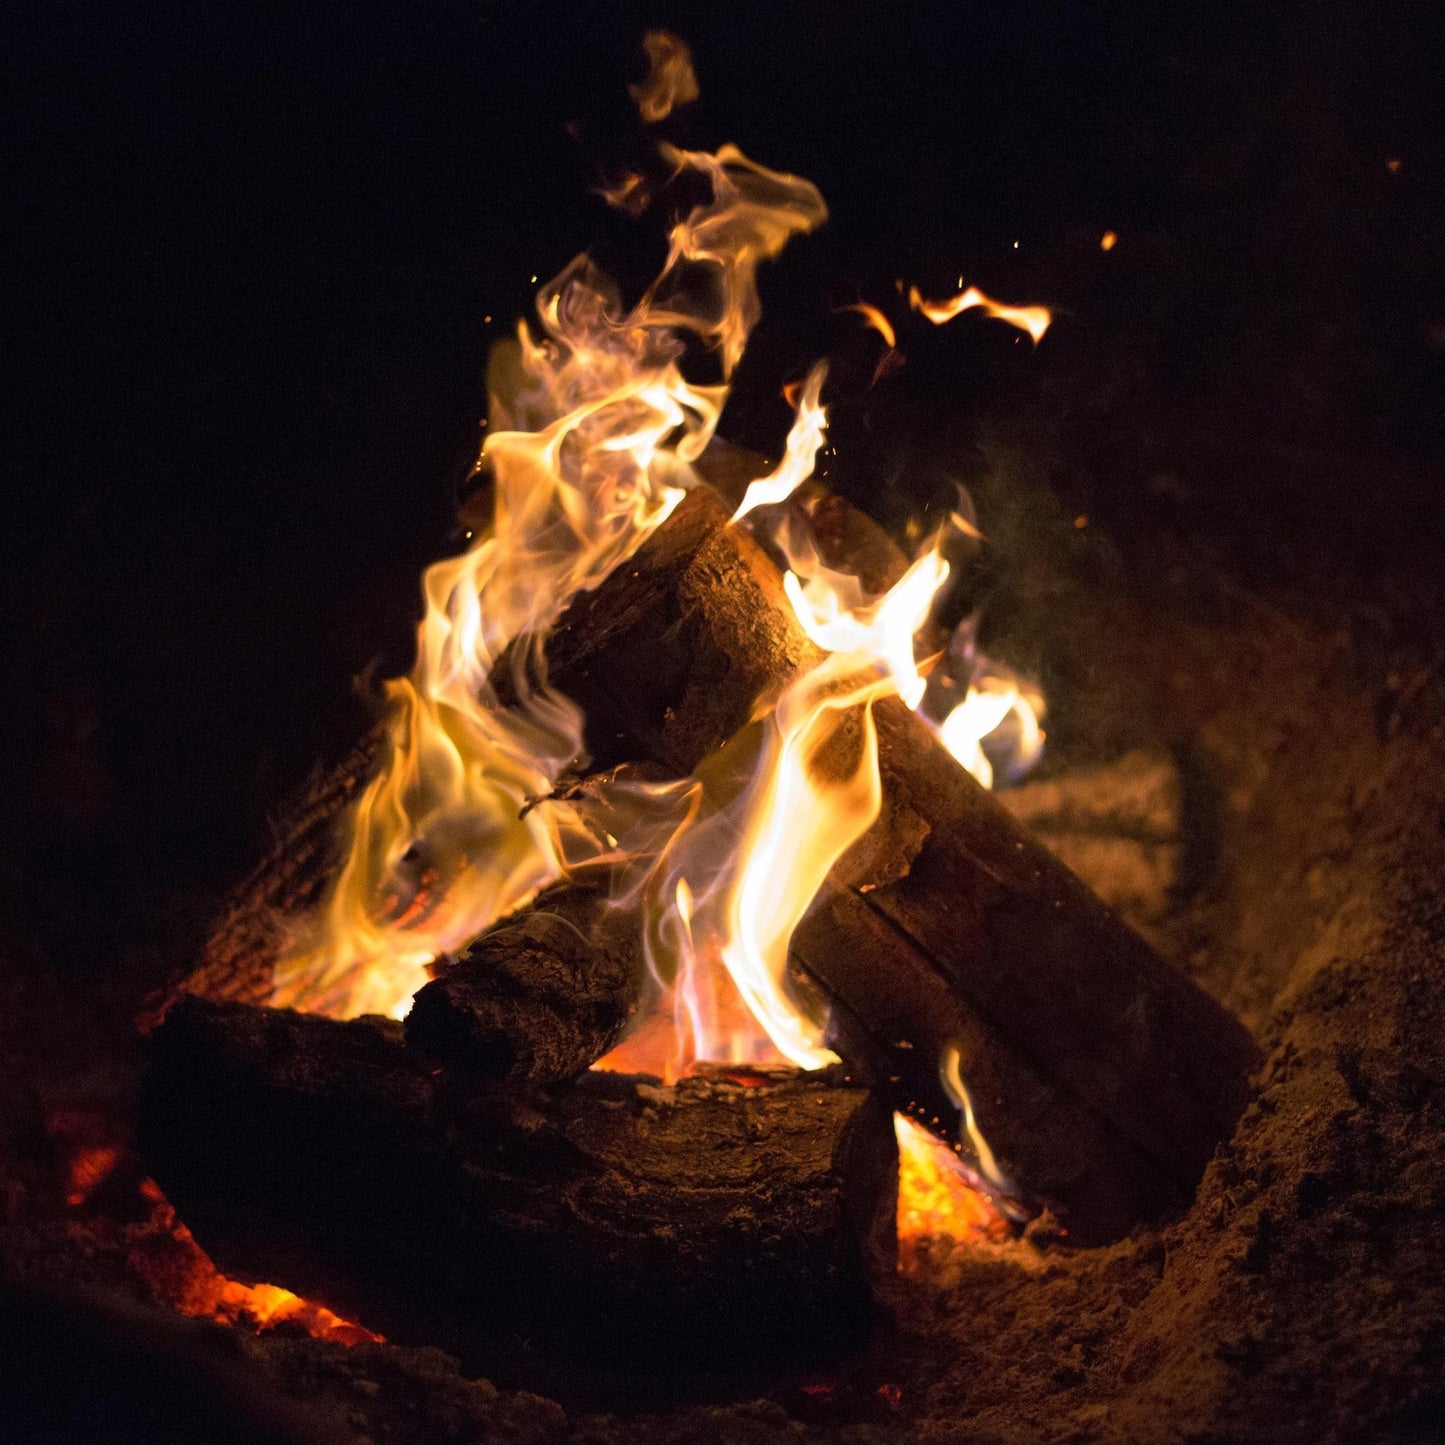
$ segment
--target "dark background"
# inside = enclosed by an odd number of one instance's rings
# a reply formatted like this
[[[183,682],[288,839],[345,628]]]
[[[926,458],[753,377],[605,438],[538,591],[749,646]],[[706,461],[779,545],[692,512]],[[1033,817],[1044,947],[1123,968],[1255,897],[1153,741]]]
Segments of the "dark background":
[[[723,430],[766,450],[787,427],[777,388],[825,350],[838,354],[838,482],[891,524],[982,466],[979,439],[1001,419],[1049,418],[1046,454],[1068,504],[1119,517],[1164,477],[1233,505],[1256,484],[1293,488],[1301,514],[1388,515],[1393,537],[1433,546],[1445,449],[1445,70],[1427,3],[1105,6],[1054,0],[992,4],[477,4],[38,5],[10,18],[2,54],[7,405],[2,434],[4,727],[0,731],[0,960],[21,989],[120,974],[152,982],[183,951],[287,790],[354,739],[366,716],[349,685],[374,659],[384,673],[407,667],[420,568],[455,542],[452,514],[477,447],[487,345],[527,309],[533,285],[590,245],[634,280],[657,258],[660,223],[619,220],[591,192],[599,163],[633,145],[624,84],[641,73],[640,32],[661,22],[690,40],[704,94],[679,133],[709,147],[730,139],[764,163],[810,176],[828,199],[833,220],[763,277],[765,316]],[[961,276],[1008,300],[1056,305],[1061,319],[1036,353],[1007,328],[970,319],[938,331],[903,316],[895,279],[947,294]],[[891,305],[908,365],[870,390],[873,341],[832,308],[861,297]]]

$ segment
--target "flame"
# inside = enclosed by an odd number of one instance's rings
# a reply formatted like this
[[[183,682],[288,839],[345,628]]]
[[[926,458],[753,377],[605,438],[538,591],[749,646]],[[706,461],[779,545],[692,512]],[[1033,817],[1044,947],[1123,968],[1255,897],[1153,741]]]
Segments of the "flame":
[[[614,183],[598,186],[597,191],[609,204],[634,216],[640,216],[651,201],[652,192],[645,177],[637,171],[629,170],[622,173]]]
[[[891,321],[879,308],[869,303],[862,301],[844,306],[838,309],[859,314],[869,328],[877,332],[885,344],[885,349],[876,363],[870,384],[875,385],[891,371],[902,365],[905,359],[896,342],[896,333]]]
[[[950,571],[936,541],[882,597],[864,598],[856,577],[819,566],[811,538],[795,517],[775,510],[756,524],[795,564],[784,575],[784,591],[806,633],[824,654],[817,665],[786,687],[767,717],[753,772],[737,798],[691,829],[670,852],[670,869],[662,886],[663,916],[647,933],[671,941],[677,1046],[669,1070],[688,1060],[737,1060],[740,1049],[733,1030],[722,1026],[716,1000],[731,987],[779,1057],[803,1068],[818,1068],[837,1059],[823,1044],[823,1028],[790,998],[786,983],[788,952],[793,932],[837,860],[877,819],[882,799],[871,705],[882,696],[900,695],[911,708],[920,703],[926,685],[916,665],[914,640]],[[823,372],[816,368],[800,404],[783,463],[774,473],[750,487],[733,520],[784,500],[810,475],[827,418],[818,401]],[[852,762],[839,767],[838,746],[852,746]],[[668,983],[666,969],[648,954],[660,983]],[[742,1057],[759,1058],[754,1042]]]
[[[895,349],[897,344],[895,330],[890,320],[875,306],[865,301],[842,306],[841,310],[857,313],[862,316],[866,324],[880,335],[888,348]]]
[[[864,655],[832,654],[787,687],[756,731],[733,750],[745,755],[741,765],[717,768],[721,778],[702,783],[641,886],[645,954],[673,1027],[669,1038],[655,1025],[625,1043],[599,1066],[643,1068],[673,1079],[696,1061],[757,1064],[783,1062],[811,1070],[838,1061],[823,1041],[823,1027],[793,999],[786,974],[792,933],[838,858],[877,818],[881,797],[870,703],[892,687]],[[851,759],[840,764],[836,756],[839,733],[856,725]]]
[[[348,851],[318,924],[276,967],[273,1002],[348,1018],[368,1011],[401,1015],[437,954],[459,947],[601,845],[568,804],[548,798],[562,769],[582,752],[582,717],[570,700],[527,681],[539,640],[576,593],[594,587],[664,520],[696,479],[691,465],[712,437],[733,370],[757,315],[756,266],[827,215],[821,199],[809,182],[767,170],[728,145],[715,155],[662,148],[669,163],[711,182],[712,195],[673,228],[668,259],[655,284],[632,311],[623,315],[615,290],[584,256],[538,294],[539,340],[523,325],[492,368],[510,381],[492,397],[491,426],[478,468],[491,477],[495,498],[492,524],[466,552],[428,569],[413,673],[388,683],[385,761],[352,810]],[[684,332],[692,332],[721,355],[723,384],[691,384],[680,369]],[[491,670],[510,643],[513,707],[500,708]]]
[[[820,403],[821,389],[827,373],[826,363],[820,362],[811,371],[800,397],[796,402],[796,414],[786,442],[784,459],[775,471],[750,483],[732,520],[738,521],[759,506],[777,504],[787,500],[800,484],[812,476],[818,453],[826,437],[827,413]]]
[[[785,595],[822,659],[758,709],[756,723],[688,781],[614,788],[610,820],[555,790],[561,774],[583,758],[582,717],[574,704],[546,686],[541,642],[571,599],[622,565],[698,481],[693,466],[712,438],[759,307],[756,267],[827,217],[822,198],[808,181],[760,167],[731,145],[710,154],[661,145],[662,162],[711,193],[673,226],[665,266],[639,303],[625,312],[613,283],[581,256],[538,293],[536,332],[524,324],[492,353],[489,431],[477,468],[493,491],[492,521],[465,552],[428,568],[413,671],[388,683],[383,762],[351,812],[346,857],[318,918],[276,967],[273,1002],[344,1017],[375,1011],[400,1016],[438,954],[457,949],[568,870],[602,862],[623,868],[619,906],[640,905],[644,948],[663,1008],[603,1066],[657,1067],[670,1078],[697,1060],[818,1067],[833,1062],[822,1022],[794,996],[787,971],[791,935],[837,860],[877,818],[881,805],[873,704],[888,695],[925,709],[931,688],[920,635],[950,574],[942,530],[885,594],[867,596],[857,577],[821,565],[805,508],[782,506],[812,474],[826,436],[822,362],[807,377],[779,467],[750,486],[736,514],[786,558]],[[1012,692],[974,656],[967,632],[968,695],[942,721],[944,741],[979,776],[992,778],[980,739],[1011,725],[1024,756],[1043,739],[1025,688]],[[659,31],[647,37],[651,75],[632,93],[644,120],[657,121],[698,92],[685,46]],[[923,302],[914,288],[909,301],[938,323],[976,305],[1040,338],[1051,319],[1044,307],[1006,308],[973,289],[943,304]],[[976,1128],[955,1057],[946,1077],[963,1112],[969,1152],[992,1184],[1005,1186]],[[707,385],[687,379],[681,363],[697,342],[715,354],[722,379]],[[259,1320],[294,1308],[292,1296],[248,1293],[235,1304]],[[646,202],[647,182],[630,176],[610,196],[633,211]],[[894,350],[893,326],[875,306],[854,307]],[[233,1297],[208,1285],[212,1313]],[[950,526],[977,535],[957,514]]]
[[[1036,345],[1051,325],[1052,315],[1050,309],[1042,306],[1012,306],[995,301],[973,285],[959,294],[940,302],[928,301],[922,297],[917,287],[913,285],[908,292],[909,305],[937,325],[944,324],[968,309],[982,308],[988,316],[1001,320],[1029,334]]]
[[[1011,674],[983,670],[970,681],[965,699],[950,711],[939,727],[940,737],[951,754],[987,789],[994,784],[994,765],[983,750],[983,741],[1011,725],[1013,730],[1010,769],[1016,776],[1031,767],[1042,751],[1045,734],[1040,722],[1042,699]]]
[[[791,935],[836,861],[877,817],[881,805],[876,734],[868,704],[885,690],[877,679],[847,683],[856,670],[856,659],[845,657],[826,662],[785,691],[771,720],[761,765],[748,798],[747,815],[738,854],[742,862],[727,898],[720,959],[752,1014],[784,1058],[802,1068],[818,1068],[836,1061],[836,1055],[822,1045],[822,1030],[789,1002],[783,984]],[[840,781],[823,780],[816,771],[817,760],[848,712],[862,706],[863,737],[856,766]],[[704,1041],[699,1057],[711,1056]]]
[[[856,579],[820,567],[805,584],[791,570],[784,576],[784,590],[803,629],[815,644],[828,651],[854,653],[872,659],[892,677],[895,690],[910,708],[916,708],[926,687],[914,659],[914,635],[922,626],[950,570],[935,546],[914,561],[897,584],[880,598],[862,603],[848,601],[856,592]]]
[[[643,46],[649,60],[649,74],[641,84],[629,86],[629,92],[643,121],[650,124],[666,118],[676,106],[696,100],[700,93],[688,47],[676,36],[664,31],[648,31],[643,38]]]

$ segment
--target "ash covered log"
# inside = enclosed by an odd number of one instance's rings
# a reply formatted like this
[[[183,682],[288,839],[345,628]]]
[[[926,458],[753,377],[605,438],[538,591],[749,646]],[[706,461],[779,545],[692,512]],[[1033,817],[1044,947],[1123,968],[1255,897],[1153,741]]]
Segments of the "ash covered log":
[[[870,1270],[891,1266],[896,1154],[887,1108],[837,1079],[793,1074],[741,1084],[724,1076],[691,1079],[671,1089],[633,1077],[592,1072],[574,1084],[521,1096],[474,1090],[407,1047],[399,1024],[375,1018],[345,1023],[280,1010],[183,998],[153,1035],[141,1109],[141,1144],[148,1166],[204,1249],[228,1275],[286,1285],[397,1339],[439,1343],[475,1360],[494,1355],[517,1335],[557,1352],[624,1362],[650,1350],[662,1368],[705,1362],[711,1354],[776,1362],[827,1354],[857,1341],[871,1321]]]
[[[573,886],[561,886],[541,895],[530,908],[501,921],[441,968],[440,976],[419,990],[404,1023],[407,1042],[441,1063],[504,1086],[547,1084],[573,1078],[608,1052],[621,1036],[644,994],[645,972],[636,917],[612,911],[604,894]]]
[[[794,958],[838,1004],[857,1055],[903,1107],[942,1127],[959,1116],[938,1075],[940,1049],[955,1045],[980,1128],[1005,1172],[1029,1199],[1051,1205],[1079,1239],[1108,1238],[1187,1203],[1207,1160],[1242,1112],[1258,1051],[1240,1023],[1150,949],[959,766],[929,727],[894,699],[876,706],[884,806],[876,825],[839,861],[827,888],[794,935]],[[759,694],[780,686],[817,656],[786,605],[777,569],[710,491],[695,490],[622,569],[573,603],[545,647],[548,681],[583,705],[593,757],[602,765],[646,757],[684,773],[748,722]]]

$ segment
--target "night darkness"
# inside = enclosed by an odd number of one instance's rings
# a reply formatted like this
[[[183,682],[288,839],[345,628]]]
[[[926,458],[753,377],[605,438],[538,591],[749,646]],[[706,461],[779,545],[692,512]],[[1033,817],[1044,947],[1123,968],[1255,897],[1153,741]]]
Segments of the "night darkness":
[[[530,312],[534,287],[586,249],[635,287],[661,256],[661,218],[633,222],[595,194],[602,170],[642,143],[627,98],[644,28],[666,25],[691,45],[703,95],[672,133],[710,149],[723,142],[817,183],[832,217],[762,275],[764,314],[721,432],[775,453],[789,420],[778,391],[824,353],[835,357],[835,485],[896,531],[969,483],[990,531],[989,435],[1031,436],[1061,507],[1127,531],[1178,506],[1231,517],[1268,491],[1275,528],[1348,538],[1370,568],[1445,556],[1445,74],[1436,6],[1405,0],[1155,6],[1031,0],[1002,4],[476,4],[41,5],[8,17],[0,65],[7,402],[3,424],[0,791],[0,973],[16,1002],[66,996],[120,1020],[184,958],[289,792],[352,744],[368,718],[365,681],[408,668],[422,567],[460,542],[455,516],[479,445],[488,346]],[[1059,319],[1037,352],[1006,327],[970,321],[935,330],[905,312],[896,281],[944,295],[961,277],[1008,301],[1048,303]],[[908,363],[874,389],[871,342],[839,307],[861,299],[889,304]]]

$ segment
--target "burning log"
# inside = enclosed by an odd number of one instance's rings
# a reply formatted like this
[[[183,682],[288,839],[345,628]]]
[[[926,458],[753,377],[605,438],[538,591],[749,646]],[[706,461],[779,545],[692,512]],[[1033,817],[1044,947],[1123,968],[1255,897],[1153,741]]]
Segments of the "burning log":
[[[558,887],[541,896],[532,907],[495,925],[417,994],[405,1022],[406,1041],[440,1062],[503,1086],[550,1084],[577,1076],[613,1047],[635,1011],[643,990],[645,968],[636,936],[636,920],[611,913],[603,895],[577,887]]]
[[[1141,1219],[1166,1215],[1189,1200],[1205,1163],[1243,1110],[1258,1050],[1239,1022],[1155,954],[961,768],[923,721],[893,698],[875,707],[884,810],[875,824],[839,862],[826,889],[794,934],[792,956],[838,1005],[855,1054],[901,1106],[937,1124],[960,1118],[959,1101],[938,1073],[954,1048],[976,1123],[1001,1169],[1027,1198],[1051,1205],[1078,1238],[1115,1238]],[[700,488],[601,586],[576,598],[546,645],[547,681],[583,705],[593,757],[602,765],[647,757],[683,774],[748,723],[759,695],[788,681],[818,656],[792,617],[777,569],[711,493]]]
[[[547,682],[579,703],[586,717],[586,739],[594,768],[604,769],[639,759],[653,760],[677,776],[687,775],[702,758],[720,749],[749,721],[759,697],[818,658],[817,652],[792,619],[779,574],[747,533],[727,527],[728,514],[713,491],[698,487],[631,558],[597,588],[578,597],[546,640]],[[502,702],[510,701],[511,666],[506,653],[492,673]]]
[[[346,1023],[286,1011],[184,999],[154,1033],[141,1107],[141,1145],[149,1167],[205,1250],[233,1277],[277,1279],[398,1339],[439,1343],[474,1358],[502,1349],[513,1335],[600,1360],[654,1348],[669,1366],[702,1361],[719,1348],[771,1362],[825,1352],[857,1340],[871,1320],[869,1271],[891,1266],[896,1154],[888,1111],[862,1090],[819,1075],[711,1075],[668,1088],[634,1077],[592,1072],[575,1084],[524,1096],[483,1090],[407,1047],[401,1025],[374,1017]]]

